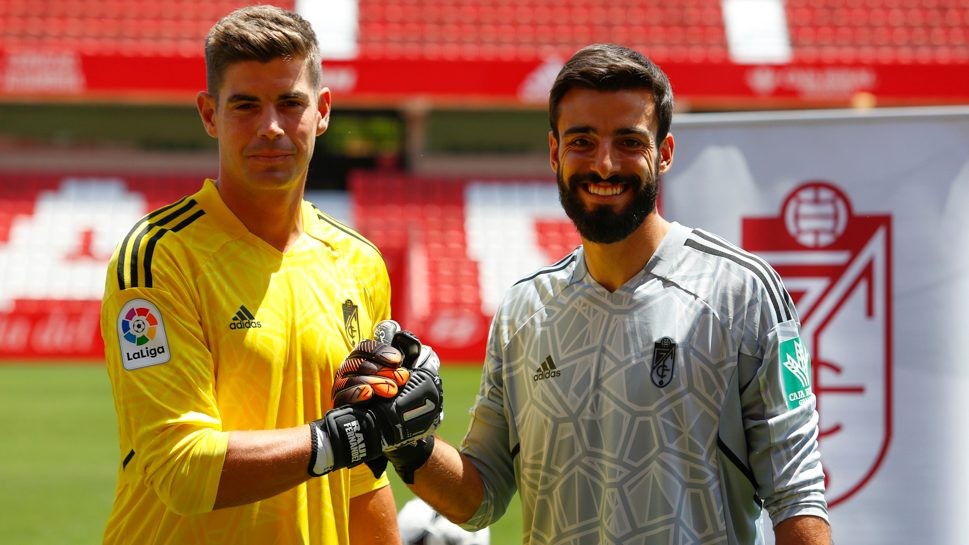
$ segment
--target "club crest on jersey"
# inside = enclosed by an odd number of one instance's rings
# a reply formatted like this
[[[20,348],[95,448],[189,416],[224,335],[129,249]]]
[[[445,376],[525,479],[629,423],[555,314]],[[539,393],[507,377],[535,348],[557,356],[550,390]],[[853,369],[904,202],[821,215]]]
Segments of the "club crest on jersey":
[[[121,309],[118,316],[117,327],[119,345],[123,367],[128,370],[132,370],[169,362],[171,352],[167,340],[167,336],[161,314],[156,305],[144,299],[133,299],[125,304]]]
[[[361,340],[360,335],[358,308],[351,299],[347,299],[342,306],[345,331],[350,341],[350,345],[355,345]]]
[[[664,337],[654,344],[653,360],[650,375],[652,382],[656,387],[663,388],[671,383],[673,379],[675,367],[675,363],[676,343],[669,337]]]

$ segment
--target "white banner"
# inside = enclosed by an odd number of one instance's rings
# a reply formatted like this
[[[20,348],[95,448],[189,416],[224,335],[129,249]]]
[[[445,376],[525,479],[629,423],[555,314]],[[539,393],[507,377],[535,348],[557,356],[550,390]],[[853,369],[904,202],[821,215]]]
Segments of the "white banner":
[[[812,356],[821,421],[821,442],[835,542],[856,545],[912,544],[959,545],[969,542],[964,529],[969,473],[963,454],[969,446],[969,411],[962,399],[969,390],[969,366],[962,343],[969,334],[965,313],[969,296],[969,108],[835,112],[684,115],[674,120],[675,163],[662,184],[663,215],[668,219],[715,232],[766,258],[781,274],[796,303]]]

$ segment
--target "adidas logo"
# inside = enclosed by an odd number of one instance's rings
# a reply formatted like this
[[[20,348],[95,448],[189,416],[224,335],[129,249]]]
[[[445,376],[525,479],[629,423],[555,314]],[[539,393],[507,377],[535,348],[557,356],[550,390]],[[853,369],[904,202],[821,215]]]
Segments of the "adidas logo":
[[[229,325],[229,329],[246,329],[261,328],[262,326],[261,322],[255,320],[255,316],[243,304],[233,317]]]
[[[561,373],[556,367],[551,355],[549,355],[536,370],[537,372],[533,377],[533,381],[537,381],[552,378],[559,377]]]

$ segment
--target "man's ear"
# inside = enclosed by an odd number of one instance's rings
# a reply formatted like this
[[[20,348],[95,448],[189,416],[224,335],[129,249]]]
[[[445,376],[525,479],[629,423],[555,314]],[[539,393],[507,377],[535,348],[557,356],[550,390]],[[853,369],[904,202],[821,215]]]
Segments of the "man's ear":
[[[316,135],[319,136],[323,134],[328,128],[329,120],[331,109],[331,92],[327,87],[323,87],[320,91],[318,99],[318,112],[320,116],[318,123]]]
[[[668,133],[664,139],[659,149],[659,172],[662,174],[669,170],[673,162],[675,143],[672,133]]]
[[[216,105],[215,97],[204,91],[198,93],[196,100],[197,108],[204,128],[207,134],[214,138],[218,138],[218,133],[217,126],[214,119],[215,115]]]
[[[558,155],[558,141],[553,131],[549,130],[549,141],[550,163],[552,170],[557,173],[559,164]]]

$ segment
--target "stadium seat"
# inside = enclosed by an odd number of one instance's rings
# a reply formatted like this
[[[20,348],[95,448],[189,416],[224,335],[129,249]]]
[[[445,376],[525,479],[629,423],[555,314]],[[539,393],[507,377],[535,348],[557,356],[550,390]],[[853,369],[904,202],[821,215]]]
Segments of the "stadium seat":
[[[969,61],[969,48],[963,39],[969,19],[969,4],[959,0],[880,0],[876,2],[862,2],[858,0],[790,0],[785,3],[794,59],[801,62],[842,63],[857,62],[939,64]]]
[[[593,4],[571,0],[553,3],[542,0],[512,3],[501,0],[486,0],[479,2],[468,0],[413,2],[401,2],[396,0],[360,1],[360,51],[363,56],[375,58],[394,58],[401,57],[427,59],[458,57],[467,60],[502,59],[532,59],[569,55],[582,45],[597,41],[621,42],[647,50],[669,43],[667,31],[673,25],[690,27],[693,49],[687,54],[693,57],[725,59],[726,45],[719,0],[695,0],[677,8],[660,7],[642,0],[620,6]],[[675,50],[663,49],[664,55]]]
[[[659,62],[720,62],[729,59],[720,0],[691,0],[667,6],[640,0],[620,5],[591,4],[577,0],[548,1],[544,0],[430,0],[423,2],[396,0],[359,0],[359,55],[374,60],[412,59],[425,60],[530,60],[568,56],[580,46],[597,41],[621,42],[644,51]],[[794,61],[834,63],[873,62],[964,63],[968,61],[969,4],[962,0],[792,0],[784,2]],[[91,54],[199,55],[198,43],[214,20],[243,3],[233,0],[149,2],[56,0],[45,2],[43,11],[25,0],[8,0],[0,15],[0,47],[13,50],[75,50]],[[291,9],[294,0],[270,2]]]
[[[480,298],[476,271],[469,264],[465,240],[462,184],[460,180],[416,179],[372,173],[356,173],[351,178],[352,208],[355,226],[379,247],[405,247],[414,250],[419,243],[426,258],[426,277],[421,284],[425,286],[431,309],[468,309],[478,312],[480,308]],[[380,199],[370,198],[376,194]]]
[[[198,56],[200,42],[213,22],[226,13],[244,3],[234,0],[212,0],[205,2],[174,0],[167,2],[135,2],[128,0],[107,0],[96,2],[72,0],[54,0],[43,3],[43,8],[39,10],[36,3],[19,0],[8,0],[0,11],[0,44],[5,48],[20,50],[73,50],[89,54],[120,54],[187,55]],[[294,8],[294,0],[266,2],[289,8]]]

